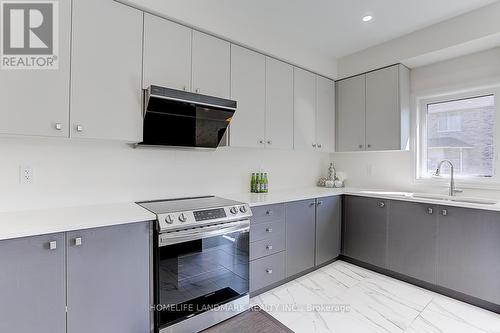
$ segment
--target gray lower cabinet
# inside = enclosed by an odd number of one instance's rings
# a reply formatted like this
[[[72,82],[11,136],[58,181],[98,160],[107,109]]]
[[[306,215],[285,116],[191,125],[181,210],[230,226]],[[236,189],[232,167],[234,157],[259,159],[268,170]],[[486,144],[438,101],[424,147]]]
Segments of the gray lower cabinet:
[[[65,260],[65,238],[64,233],[0,241],[0,332],[45,333],[66,333],[66,315],[65,311],[66,299]]]
[[[149,295],[149,240],[150,234],[149,223],[135,223],[131,224],[102,228],[92,229],[67,233],[67,249],[68,253],[67,272],[67,284],[68,314],[67,319],[68,333],[86,333],[91,332],[100,333],[127,333],[148,332],[150,328]]]
[[[315,209],[316,205],[314,199],[308,200],[287,203],[285,205],[286,235],[286,278],[302,272],[314,266],[315,246]]]
[[[434,205],[400,201],[391,201],[390,206],[388,236],[388,269],[418,279],[431,283],[435,283],[436,277],[436,247],[437,225],[438,207]]]
[[[387,244],[388,200],[355,196],[345,196],[344,200],[343,255],[370,264],[385,268],[387,256]]]
[[[254,292],[278,282],[285,279],[285,252],[281,252],[268,256],[250,262],[250,292]]]
[[[439,210],[438,233],[438,241],[437,284],[493,303],[500,304],[500,213],[491,211],[441,206]]]
[[[341,245],[341,196],[334,196],[332,197],[328,197],[316,199],[316,233],[315,256],[315,265],[320,265],[334,259],[339,256]]]

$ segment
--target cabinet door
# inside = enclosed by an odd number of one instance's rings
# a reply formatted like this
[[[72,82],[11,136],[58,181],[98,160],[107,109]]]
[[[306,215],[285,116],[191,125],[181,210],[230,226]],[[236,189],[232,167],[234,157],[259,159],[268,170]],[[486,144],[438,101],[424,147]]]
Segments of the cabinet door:
[[[437,206],[426,204],[398,201],[391,201],[390,206],[388,234],[388,269],[431,283],[435,283],[436,271],[436,247],[437,225],[437,217],[438,211]]]
[[[293,66],[272,58],[266,57],[266,128],[265,132],[266,136],[266,145],[268,148],[293,149]]]
[[[65,265],[64,234],[48,235],[0,241],[0,318],[0,332],[45,333],[66,333],[66,314],[65,310],[66,300]],[[49,242],[55,242],[56,248],[51,250],[49,246]]]
[[[320,76],[316,76],[316,127],[316,139],[317,147],[320,151],[327,152],[333,152],[335,147],[334,143],[335,131],[335,115],[334,110],[335,100],[334,85],[333,81]]]
[[[336,139],[337,151],[342,152],[357,151],[361,151],[365,150],[365,74],[336,82]]]
[[[141,80],[143,12],[110,0],[73,0],[73,11],[71,85],[71,136],[78,138],[111,139],[137,142],[142,140]]]
[[[241,147],[264,147],[265,141],[265,56],[250,50],[235,45],[231,45],[231,98],[237,101],[237,110],[231,123],[230,130],[230,145]]]
[[[197,31],[193,31],[192,60],[192,91],[200,94],[220,97],[226,99],[230,97],[230,43],[226,41],[208,35]]]
[[[401,143],[401,111],[399,105],[399,65],[371,72],[366,74],[366,142],[367,150],[399,150]]]
[[[340,255],[341,241],[341,197],[339,196],[320,198],[316,200],[316,247],[315,264],[320,265],[333,259]]]
[[[157,85],[175,89],[189,91],[191,88],[191,73],[192,31],[191,29],[175,23],[153,15],[144,13],[144,50],[143,87],[147,88],[151,85]]]
[[[315,244],[315,200],[305,200],[285,204],[286,228],[286,278],[302,272],[314,266]]]
[[[25,135],[60,137],[67,137],[69,132],[69,99],[70,59],[71,1],[59,1],[59,14],[58,18],[59,26],[58,44],[59,54],[59,68],[55,70],[1,70],[0,77],[0,100],[2,104],[0,111],[0,134]]]
[[[500,213],[491,211],[451,207],[440,207],[438,226],[438,241],[437,284],[496,304],[500,304],[500,286],[499,282],[500,272]],[[445,210],[446,215],[442,215]]]
[[[149,254],[149,223],[135,223],[131,224],[71,232],[67,233],[68,267],[67,265],[68,285],[67,293],[68,311],[67,318],[68,332],[75,333],[101,332],[114,333],[126,333],[149,332],[150,325],[149,296]],[[81,246],[76,243],[76,238],[81,238]]]
[[[298,150],[317,150],[316,134],[316,75],[310,72],[298,68],[294,68],[294,148]]]
[[[344,197],[344,223],[343,254],[347,256],[361,261],[367,263],[384,268],[386,267],[387,249],[387,221],[388,217],[387,208],[388,201],[379,199],[351,196]]]

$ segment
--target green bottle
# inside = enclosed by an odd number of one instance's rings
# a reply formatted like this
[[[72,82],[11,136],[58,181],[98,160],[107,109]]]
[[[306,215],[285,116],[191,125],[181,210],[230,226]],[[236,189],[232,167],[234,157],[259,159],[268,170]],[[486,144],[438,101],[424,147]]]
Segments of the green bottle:
[[[262,184],[263,184],[262,187],[262,192],[264,193],[268,193],[268,180],[267,173],[264,173]]]
[[[256,193],[261,193],[262,189],[262,178],[261,173],[257,173],[256,178]]]
[[[251,182],[251,191],[252,193],[256,193],[257,191],[257,184],[256,173],[252,173]]]

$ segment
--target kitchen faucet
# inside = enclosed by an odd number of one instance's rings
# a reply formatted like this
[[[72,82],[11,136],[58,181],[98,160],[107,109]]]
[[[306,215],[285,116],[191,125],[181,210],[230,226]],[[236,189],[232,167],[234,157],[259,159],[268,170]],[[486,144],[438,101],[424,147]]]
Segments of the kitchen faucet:
[[[456,193],[460,193],[463,191],[455,189],[454,171],[454,167],[453,163],[449,160],[442,160],[438,165],[438,166],[435,173],[434,172],[434,176],[439,177],[441,172],[441,168],[444,163],[448,163],[450,166],[450,181],[449,196],[455,196]]]

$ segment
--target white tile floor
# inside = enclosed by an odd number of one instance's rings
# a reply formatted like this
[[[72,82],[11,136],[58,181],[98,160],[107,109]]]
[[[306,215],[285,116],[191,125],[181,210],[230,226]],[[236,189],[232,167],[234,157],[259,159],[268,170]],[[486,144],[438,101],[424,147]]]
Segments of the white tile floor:
[[[500,332],[500,315],[464,303],[356,266],[342,261],[338,261],[251,299],[253,304],[259,305],[284,324],[297,333],[325,332],[346,333],[395,332],[422,333],[453,333]]]

